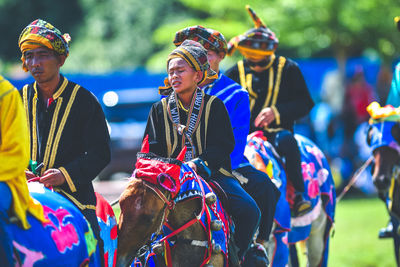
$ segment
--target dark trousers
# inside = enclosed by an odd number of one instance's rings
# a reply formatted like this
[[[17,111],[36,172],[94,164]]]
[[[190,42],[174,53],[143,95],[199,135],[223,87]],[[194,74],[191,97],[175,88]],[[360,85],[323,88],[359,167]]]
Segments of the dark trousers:
[[[247,183],[242,186],[246,191],[256,202],[261,212],[261,217],[258,236],[259,239],[268,240],[271,232],[276,206],[280,196],[280,191],[273,183],[266,173],[263,172],[256,169],[253,166],[250,165],[243,167],[234,170],[248,179]]]
[[[9,219],[8,212],[11,206],[12,198],[11,192],[7,184],[3,182],[0,182],[0,193],[1,197],[0,204],[0,253],[1,265],[6,267],[10,266],[14,266],[13,262],[12,253],[12,238],[11,234],[7,230],[7,224],[9,223]]]
[[[275,147],[280,156],[284,158],[285,160],[286,173],[288,178],[291,182],[296,192],[304,192],[304,182],[302,174],[301,165],[301,156],[299,148],[296,140],[294,137],[293,133],[287,130],[283,130],[275,133],[264,133],[270,143]]]
[[[228,199],[228,204],[230,208],[230,215],[231,215],[235,225],[235,232],[234,237],[236,245],[239,249],[238,255],[240,259],[243,257],[248,249],[253,239],[255,233],[259,224],[261,214],[259,209],[253,198],[243,189],[238,181],[234,178],[220,175],[212,179],[220,185],[227,195]]]
[[[89,209],[84,209],[86,210],[81,210],[82,213],[86,219],[89,223],[93,231],[94,235],[98,242],[98,246],[100,251],[100,254],[101,266],[104,266],[104,243],[100,235],[100,228],[98,223],[96,214],[95,210]]]

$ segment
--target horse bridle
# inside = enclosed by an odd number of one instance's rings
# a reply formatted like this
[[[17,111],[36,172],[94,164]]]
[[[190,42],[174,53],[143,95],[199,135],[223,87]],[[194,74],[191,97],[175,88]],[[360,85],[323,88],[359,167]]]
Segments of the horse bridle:
[[[160,233],[165,222],[165,218],[166,218],[169,211],[174,209],[175,207],[175,202],[167,197],[165,195],[157,186],[141,178],[136,178],[136,177],[133,179],[140,179],[146,187],[150,189],[164,202],[163,213],[162,218],[160,224],[157,228],[156,232],[152,233],[152,238],[136,251],[135,257],[139,258],[143,256],[149,251],[150,251],[151,245],[154,242],[158,235]]]
[[[189,227],[195,223],[200,220],[203,215],[205,211],[205,205],[206,207],[205,199],[204,194],[205,196],[204,189],[204,188],[201,182],[197,176],[195,173],[195,178],[199,185],[201,189],[202,195],[202,208],[198,215],[195,215],[195,217],[171,233],[159,240],[160,243],[176,235]]]
[[[139,258],[143,256],[148,252],[149,252],[152,246],[150,245],[154,242],[161,231],[169,212],[175,208],[175,201],[170,199],[169,200],[170,195],[167,197],[158,187],[158,186],[145,180],[141,178],[133,178],[136,179],[141,179],[146,187],[152,190],[164,203],[163,212],[163,216],[159,225],[156,232],[154,232],[148,242],[137,250],[135,257]],[[195,178],[199,185],[201,189],[202,193],[202,207],[200,213],[194,216],[194,218],[187,222],[183,225],[169,234],[168,234],[156,242],[160,244],[169,239],[175,236],[192,225],[200,220],[203,215],[205,211],[206,204],[205,199],[205,193],[203,185],[199,179],[195,173]],[[208,248],[208,241],[196,240],[190,240],[190,243],[188,240],[182,239],[183,242],[188,243],[194,246],[199,246]]]

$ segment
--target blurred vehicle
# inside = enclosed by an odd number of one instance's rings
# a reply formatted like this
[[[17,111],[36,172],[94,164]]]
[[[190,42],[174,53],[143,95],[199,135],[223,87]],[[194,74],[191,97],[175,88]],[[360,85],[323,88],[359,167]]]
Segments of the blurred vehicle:
[[[112,156],[111,161],[108,165],[99,175],[99,180],[106,180],[121,177],[129,177],[134,169],[136,158],[136,154],[140,149],[141,143],[146,125],[148,115],[152,104],[160,99],[157,89],[153,88],[133,88],[131,89],[122,89],[107,91],[99,99],[103,107],[110,131]]]

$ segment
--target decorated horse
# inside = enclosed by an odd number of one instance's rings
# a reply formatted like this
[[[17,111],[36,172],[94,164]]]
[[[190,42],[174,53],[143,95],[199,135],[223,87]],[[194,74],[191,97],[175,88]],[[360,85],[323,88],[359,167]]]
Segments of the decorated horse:
[[[148,266],[152,264],[159,266],[228,266],[229,218],[224,211],[220,201],[209,184],[199,176],[186,164],[182,162],[185,154],[185,148],[176,159],[168,158],[162,158],[150,152],[146,138],[141,151],[137,156],[136,168],[131,181],[120,197],[121,212],[119,221],[117,266],[129,266],[133,261],[133,266],[141,266],[142,262]]]
[[[270,256],[271,266],[286,266],[291,258],[291,265],[296,267],[296,261],[300,259],[302,255],[307,257],[308,266],[327,266],[330,231],[334,221],[335,202],[336,196],[333,180],[327,160],[319,148],[312,142],[308,139],[300,135],[294,135],[300,148],[302,171],[305,184],[305,189],[304,198],[308,200],[312,203],[312,210],[306,214],[299,217],[291,217],[290,204],[293,200],[294,196],[294,189],[286,177],[284,163],[272,146],[266,139],[260,130],[249,135],[245,153],[251,164],[260,171],[266,172],[281,192],[280,198],[277,204],[273,229],[270,240],[266,246]]]
[[[373,102],[366,108],[371,117],[367,134],[367,142],[372,151],[374,159],[374,164],[372,174],[373,182],[377,189],[379,197],[385,202],[390,216],[393,227],[392,236],[394,241],[395,255],[397,264],[399,267],[399,260],[400,238],[399,232],[400,216],[400,187],[399,183],[400,171],[400,108],[395,108],[392,106],[381,107],[377,102]]]
[[[43,206],[46,222],[42,223],[28,214],[28,221],[31,226],[29,230],[24,230],[15,223],[8,224],[7,229],[11,234],[13,241],[14,258],[17,266],[101,266],[100,255],[98,248],[97,243],[90,226],[80,211],[70,201],[58,194],[46,188],[41,184],[36,182],[28,183],[30,192],[33,198],[40,202]],[[104,248],[105,254],[105,266],[109,266],[109,262],[113,263],[115,258],[117,239],[108,233],[116,230],[116,224],[115,217],[110,205],[98,194],[97,214],[102,216],[98,218],[101,229],[101,235],[105,244]]]

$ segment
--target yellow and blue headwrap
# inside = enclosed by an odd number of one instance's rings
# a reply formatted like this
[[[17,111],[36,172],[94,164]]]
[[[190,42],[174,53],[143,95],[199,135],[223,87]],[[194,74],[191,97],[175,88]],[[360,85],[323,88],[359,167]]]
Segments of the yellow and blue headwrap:
[[[243,34],[235,37],[230,40],[227,45],[228,49],[228,55],[232,55],[236,49],[246,58],[258,59],[262,59],[266,57],[274,54],[279,42],[278,38],[276,37],[275,33],[270,30],[251,8],[247,4],[246,8],[253,21],[255,25],[255,28],[249,30]]]
[[[195,41],[191,40],[185,40],[183,43],[171,52],[167,59],[167,69],[170,60],[174,58],[181,58],[185,60],[195,71],[200,71],[204,74],[201,80],[198,84],[200,84],[207,79],[217,79],[218,75],[210,67],[207,56],[207,50],[199,43]],[[168,95],[172,91],[172,87],[169,83],[168,78],[164,78],[164,86],[159,86],[159,94],[164,95]]]
[[[57,54],[66,56],[67,57],[69,53],[69,48],[68,44],[71,39],[68,33],[62,35],[61,31],[56,28],[51,24],[41,19],[37,19],[24,28],[20,35],[18,43],[21,51],[22,55],[21,59],[23,63],[23,68],[26,72],[28,70],[25,64],[25,59],[24,52],[41,47],[46,47],[50,49],[55,51]]]

